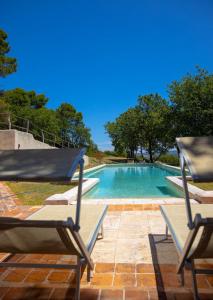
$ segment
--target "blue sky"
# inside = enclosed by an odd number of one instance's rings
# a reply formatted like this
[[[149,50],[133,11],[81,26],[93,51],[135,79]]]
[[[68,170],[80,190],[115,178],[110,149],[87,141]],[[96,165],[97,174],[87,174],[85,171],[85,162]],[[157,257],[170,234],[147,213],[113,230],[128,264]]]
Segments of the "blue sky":
[[[104,125],[107,121],[111,121],[131,106],[135,106],[138,95],[157,92],[167,98],[167,86],[173,79],[179,79],[188,72],[193,72],[195,64],[213,71],[213,0],[207,0],[127,0],[5,0],[1,0],[1,10],[0,27],[8,33],[11,50],[10,54],[18,59],[18,72],[1,80],[0,85],[5,89],[18,87],[43,93],[49,98],[48,107],[55,108],[63,101],[69,102],[82,112],[87,126],[91,128],[91,132],[94,140],[102,150],[110,148],[110,141],[104,130]]]

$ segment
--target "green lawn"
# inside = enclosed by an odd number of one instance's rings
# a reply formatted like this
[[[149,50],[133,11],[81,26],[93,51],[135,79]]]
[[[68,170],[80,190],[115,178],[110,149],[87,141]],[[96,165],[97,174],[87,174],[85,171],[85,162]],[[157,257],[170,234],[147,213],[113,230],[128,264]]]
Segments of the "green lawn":
[[[9,187],[16,195],[19,198],[23,205],[40,205],[44,204],[44,200],[48,197],[54,194],[61,193],[63,193],[68,190],[77,185],[73,183],[59,183],[51,182],[47,183],[29,182],[6,182],[6,183]]]
[[[207,183],[194,183],[193,181],[189,181],[189,184],[191,184],[197,187],[206,191],[208,191],[213,190],[213,182]]]

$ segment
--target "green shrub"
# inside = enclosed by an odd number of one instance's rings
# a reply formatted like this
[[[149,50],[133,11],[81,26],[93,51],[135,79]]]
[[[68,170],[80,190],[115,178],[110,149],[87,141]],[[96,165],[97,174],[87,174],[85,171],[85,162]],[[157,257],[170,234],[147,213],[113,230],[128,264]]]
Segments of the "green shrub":
[[[161,155],[159,159],[157,160],[163,163],[175,166],[179,166],[179,158],[176,156],[169,154],[163,154],[165,155]]]
[[[126,157],[126,154],[124,153],[112,151],[107,150],[103,152],[105,153],[104,154],[108,156],[121,157],[119,156]]]
[[[104,151],[104,154],[108,156],[114,156],[115,154],[115,152],[113,151],[108,150]]]
[[[96,151],[98,152],[94,153],[93,157],[97,159],[97,160],[101,162],[102,161],[104,157],[104,153],[100,151]]]

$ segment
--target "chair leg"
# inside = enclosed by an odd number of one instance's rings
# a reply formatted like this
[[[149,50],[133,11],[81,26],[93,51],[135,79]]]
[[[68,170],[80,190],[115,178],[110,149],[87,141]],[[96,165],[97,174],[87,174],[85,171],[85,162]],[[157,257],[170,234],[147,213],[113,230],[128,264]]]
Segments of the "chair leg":
[[[80,300],[80,288],[81,272],[81,264],[82,266],[81,260],[78,256],[77,258],[77,262],[76,277],[76,287],[75,296],[75,300]]]
[[[168,226],[166,224],[166,232],[165,230],[166,239],[168,239]]]
[[[192,259],[189,263],[190,268],[192,273],[192,282],[193,294],[194,300],[200,300],[199,294],[198,291],[196,276],[194,262]]]
[[[184,286],[185,282],[184,275],[184,268],[182,268],[181,273],[179,275],[181,286]]]
[[[98,235],[98,239],[103,239],[104,237],[104,232],[103,223],[101,226],[101,229]]]
[[[101,226],[101,234],[103,240],[104,237],[104,232],[103,223]]]
[[[90,282],[92,277],[93,277],[93,272],[89,266],[87,266],[87,282]]]

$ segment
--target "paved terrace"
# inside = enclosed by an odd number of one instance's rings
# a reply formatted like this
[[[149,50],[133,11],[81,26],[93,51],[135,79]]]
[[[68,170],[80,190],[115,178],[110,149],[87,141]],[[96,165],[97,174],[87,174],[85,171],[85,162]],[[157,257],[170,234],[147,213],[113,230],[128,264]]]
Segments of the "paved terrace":
[[[94,276],[90,284],[86,282],[86,274],[82,274],[81,295],[81,300],[110,300],[141,299],[193,299],[191,289],[191,274],[186,270],[186,287],[181,287],[175,272],[176,268],[177,256],[174,246],[171,240],[164,241],[165,224],[161,216],[157,205],[152,204],[148,205],[128,205],[110,206],[110,207],[104,222],[105,236],[103,240],[98,240],[93,252],[93,259],[95,263],[95,267]],[[0,299],[72,299],[73,297],[75,277],[73,271],[48,269],[0,269]],[[0,183],[0,197],[2,197],[0,204],[0,214],[3,216],[15,216],[21,218],[25,218],[41,207],[23,207],[7,187]],[[71,261],[74,259],[69,256],[51,255],[16,255],[8,258],[10,261],[62,263]],[[201,293],[201,299],[213,299],[213,276],[209,276],[199,275],[198,283]]]

